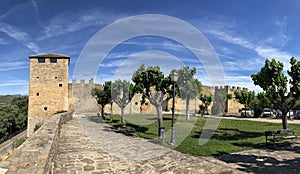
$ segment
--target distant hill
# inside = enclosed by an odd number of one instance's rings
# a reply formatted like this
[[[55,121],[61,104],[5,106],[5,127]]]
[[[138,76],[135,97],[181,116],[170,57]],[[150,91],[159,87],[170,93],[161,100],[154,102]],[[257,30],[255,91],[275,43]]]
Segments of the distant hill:
[[[11,102],[14,97],[19,97],[22,95],[17,94],[19,95],[0,95],[0,104],[5,104],[10,102],[10,100]]]

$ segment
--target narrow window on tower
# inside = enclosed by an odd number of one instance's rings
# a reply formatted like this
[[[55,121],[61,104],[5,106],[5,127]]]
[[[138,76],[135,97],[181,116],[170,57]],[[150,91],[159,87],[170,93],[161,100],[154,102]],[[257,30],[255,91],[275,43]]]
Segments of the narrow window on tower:
[[[38,58],[38,62],[41,63],[45,63],[45,58]]]
[[[39,96],[41,94],[38,92],[37,91],[36,96]]]
[[[59,86],[60,87],[64,86],[60,83]]]
[[[47,111],[49,109],[46,107],[44,107],[44,110]]]
[[[55,58],[50,58],[50,63],[57,63],[57,59]]]

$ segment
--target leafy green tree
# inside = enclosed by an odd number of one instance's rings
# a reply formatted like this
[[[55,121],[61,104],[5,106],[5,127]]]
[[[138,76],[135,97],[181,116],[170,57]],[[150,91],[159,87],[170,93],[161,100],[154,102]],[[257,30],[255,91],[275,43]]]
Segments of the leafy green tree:
[[[186,100],[186,119],[189,120],[189,110],[190,100],[193,99],[197,98],[200,93],[201,89],[201,85],[199,81],[198,80],[194,78],[194,76],[196,72],[196,68],[191,69],[187,66],[185,66],[178,70],[172,70],[170,74],[171,77],[173,75],[171,74],[177,73],[178,77],[178,79],[176,83],[179,88],[179,91],[181,92],[178,93],[181,98]]]
[[[202,101],[202,105],[200,107],[201,112],[202,116],[206,113],[204,112],[208,113],[208,106],[211,104],[212,100],[212,95],[202,95],[198,98]]]
[[[158,133],[160,139],[164,136],[161,133],[163,129],[162,107],[163,101],[167,94],[167,89],[170,87],[171,81],[169,77],[165,77],[159,66],[150,66],[146,68],[144,64],[143,64],[135,71],[132,77],[133,82],[135,83],[135,88],[137,93],[141,93],[143,97],[143,99],[148,99],[151,104],[155,106],[157,112],[158,120]]]
[[[260,117],[262,115],[264,107],[265,108],[267,108],[273,105],[271,104],[270,100],[267,97],[265,92],[260,92],[256,95],[255,99],[250,102],[250,107],[253,108],[254,112],[254,116],[256,117]],[[272,106],[271,108],[273,108]]]
[[[6,136],[22,129],[26,127],[27,125],[27,119],[28,101],[28,97],[14,97],[9,103],[4,105],[0,105],[0,139],[5,137]]]
[[[17,131],[18,130],[20,130],[26,127],[27,125],[27,121],[28,103],[28,97],[14,97],[10,104],[16,106],[17,106],[18,110],[18,114],[15,116],[14,121],[14,125],[13,129]]]
[[[116,81],[112,83],[111,88],[112,94],[111,92],[112,100],[120,107],[121,111],[121,121],[123,124],[125,120],[124,117],[124,110],[126,106],[130,103],[132,98],[134,95],[134,90],[133,85],[129,82],[125,80],[116,80]]]
[[[244,108],[246,108],[250,106],[251,100],[252,102],[255,98],[255,92],[253,91],[248,91],[244,90],[238,91],[238,90],[234,92],[235,97],[239,102],[239,103],[244,105]],[[245,115],[243,116],[246,116],[246,111],[245,109]]]
[[[111,91],[111,83],[112,82],[108,81],[103,85],[103,89],[96,88],[92,89],[91,94],[93,96],[97,99],[98,104],[101,105],[101,115],[104,119],[105,118],[104,113],[105,105],[107,104],[111,104],[112,106],[111,102],[112,104]]]
[[[283,129],[288,129],[287,116],[287,112],[295,106],[296,102],[300,95],[300,62],[293,57],[290,60],[291,67],[287,74],[291,77],[289,81],[288,78],[283,72],[283,63],[274,59],[265,61],[265,64],[257,74],[252,74],[251,77],[255,85],[259,85],[266,93],[267,96],[274,105],[274,107],[280,109],[282,112],[282,123]]]

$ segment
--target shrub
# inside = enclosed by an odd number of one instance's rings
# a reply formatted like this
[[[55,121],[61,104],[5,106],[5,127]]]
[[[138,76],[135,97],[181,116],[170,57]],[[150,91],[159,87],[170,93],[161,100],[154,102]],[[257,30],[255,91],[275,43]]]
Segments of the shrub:
[[[25,142],[27,138],[26,137],[22,137],[22,138],[17,139],[13,142],[12,147],[12,149],[14,149],[18,147]]]
[[[32,132],[35,132],[41,127],[43,123],[41,122],[40,122],[36,124],[34,128],[34,131]]]

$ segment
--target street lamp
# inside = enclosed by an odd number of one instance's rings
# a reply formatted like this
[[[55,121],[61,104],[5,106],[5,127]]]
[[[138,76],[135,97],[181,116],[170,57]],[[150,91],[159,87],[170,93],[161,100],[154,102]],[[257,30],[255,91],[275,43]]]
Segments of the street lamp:
[[[178,74],[176,72],[173,72],[172,76],[171,74],[171,78],[173,83],[173,93],[172,108],[172,121],[171,136],[171,140],[170,144],[173,145],[175,145],[175,141],[174,134],[175,133],[174,122],[175,106],[175,102],[176,88],[175,88],[177,80],[178,80]]]

